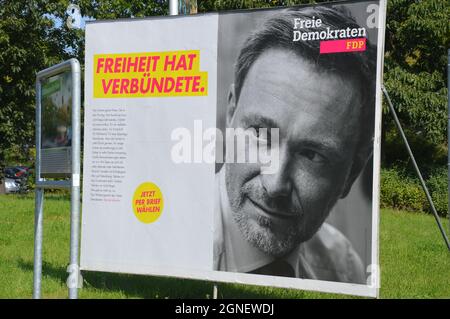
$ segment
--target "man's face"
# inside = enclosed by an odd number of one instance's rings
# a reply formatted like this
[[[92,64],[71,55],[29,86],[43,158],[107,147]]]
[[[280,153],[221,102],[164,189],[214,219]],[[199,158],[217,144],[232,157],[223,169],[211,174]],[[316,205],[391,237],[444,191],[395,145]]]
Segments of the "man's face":
[[[301,242],[309,239],[319,228],[338,199],[348,191],[356,176],[354,158],[358,138],[360,107],[360,96],[357,89],[358,85],[349,79],[319,70],[314,65],[290,51],[281,49],[268,49],[253,64],[246,77],[237,105],[232,91],[227,119],[229,127],[246,129],[273,128],[279,128],[279,145],[270,150],[279,153],[279,168],[275,174],[262,174],[260,163],[226,164],[226,180],[227,190],[234,218],[245,238],[256,247],[268,254],[275,256],[281,256],[289,252]],[[257,135],[255,139],[263,138]]]

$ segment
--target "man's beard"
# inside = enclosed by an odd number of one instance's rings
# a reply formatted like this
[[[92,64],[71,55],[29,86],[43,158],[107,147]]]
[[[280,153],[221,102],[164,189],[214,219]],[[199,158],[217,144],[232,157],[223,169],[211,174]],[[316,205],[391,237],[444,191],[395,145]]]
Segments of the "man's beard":
[[[256,216],[256,221],[250,220],[247,214],[241,212],[240,210],[233,208],[233,217],[239,228],[245,240],[246,240],[254,246],[267,254],[277,257],[281,257],[291,252],[300,241],[300,232],[298,228],[298,222],[292,222],[286,230],[282,234],[282,236],[275,234],[272,230],[272,222],[269,218],[259,215]]]
[[[256,213],[251,216],[255,217],[251,219],[247,213],[243,212],[243,206],[248,194],[252,194],[252,198],[265,203],[271,202],[264,193],[261,188],[251,181],[247,181],[239,191],[238,196],[230,196],[230,192],[228,192],[233,218],[239,228],[244,239],[265,253],[276,257],[280,257],[285,255],[292,251],[302,240],[302,235],[304,232],[301,222],[302,216],[300,207],[294,208],[290,205],[286,205],[286,199],[282,206],[279,202],[276,209],[290,212],[293,216],[287,224],[286,229],[276,232],[274,222],[269,218]],[[227,191],[231,188],[226,178],[226,185]],[[273,205],[266,205],[272,208]],[[276,203],[276,200],[271,201]]]

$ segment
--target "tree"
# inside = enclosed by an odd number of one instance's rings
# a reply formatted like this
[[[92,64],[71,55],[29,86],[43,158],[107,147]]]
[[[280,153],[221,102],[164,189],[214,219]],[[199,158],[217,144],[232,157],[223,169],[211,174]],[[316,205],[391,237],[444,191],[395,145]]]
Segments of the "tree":
[[[448,0],[425,0],[421,1],[399,0],[390,0],[388,6],[385,52],[385,66],[384,83],[390,95],[399,117],[419,161],[422,166],[428,167],[445,164],[447,148],[447,83],[446,78],[447,50],[450,46],[450,4]],[[404,165],[409,161],[402,145],[399,149],[400,140],[390,116],[384,116],[384,160],[386,165]]]
[[[129,18],[139,18],[151,16],[159,16],[168,14],[168,1],[164,0],[127,0],[112,0],[108,1],[102,0],[81,0],[77,2],[75,1],[79,5],[83,15],[95,19],[106,19]]]
[[[8,1],[0,0],[0,168],[5,165],[5,156],[10,157],[11,153],[20,148],[22,157],[21,161],[25,161],[27,146],[34,145],[35,101],[35,76],[38,71],[77,54],[80,47],[80,35],[72,32],[65,32],[64,26],[57,26],[57,17],[64,17],[68,1],[52,1],[32,0]]]

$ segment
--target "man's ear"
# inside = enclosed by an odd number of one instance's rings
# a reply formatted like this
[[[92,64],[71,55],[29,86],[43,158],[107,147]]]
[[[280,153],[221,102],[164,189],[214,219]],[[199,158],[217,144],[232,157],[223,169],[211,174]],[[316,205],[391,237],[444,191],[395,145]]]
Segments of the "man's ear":
[[[359,152],[360,153],[355,155],[355,158],[350,172],[345,183],[343,191],[341,195],[341,198],[345,198],[347,196],[351,189],[356,179],[360,174],[365,167],[368,161],[372,156],[372,148],[370,147],[367,149],[362,150]]]
[[[226,118],[227,126],[230,127],[236,110],[237,105],[236,104],[236,99],[235,88],[234,84],[231,84],[230,87],[227,100],[227,107]]]

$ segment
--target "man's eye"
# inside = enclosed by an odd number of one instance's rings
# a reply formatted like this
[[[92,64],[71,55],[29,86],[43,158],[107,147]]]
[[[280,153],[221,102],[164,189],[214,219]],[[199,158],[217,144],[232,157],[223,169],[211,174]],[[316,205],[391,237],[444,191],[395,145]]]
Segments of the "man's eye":
[[[304,157],[308,159],[310,161],[314,163],[321,164],[325,164],[328,162],[327,158],[319,153],[312,150],[303,150],[298,152],[299,155]]]
[[[269,135],[270,135],[269,131],[267,128],[255,127],[251,127],[249,128],[255,137],[260,140],[264,141],[268,141],[270,137]]]

